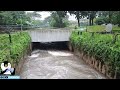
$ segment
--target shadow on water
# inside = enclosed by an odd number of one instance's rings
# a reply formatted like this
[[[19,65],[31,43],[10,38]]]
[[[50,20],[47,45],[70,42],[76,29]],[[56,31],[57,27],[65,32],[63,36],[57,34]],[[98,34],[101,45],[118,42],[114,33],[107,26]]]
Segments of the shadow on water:
[[[38,50],[36,49],[45,50],[69,50],[68,47],[67,43],[69,42],[51,42],[43,43],[37,42],[33,42],[32,45],[32,50]]]

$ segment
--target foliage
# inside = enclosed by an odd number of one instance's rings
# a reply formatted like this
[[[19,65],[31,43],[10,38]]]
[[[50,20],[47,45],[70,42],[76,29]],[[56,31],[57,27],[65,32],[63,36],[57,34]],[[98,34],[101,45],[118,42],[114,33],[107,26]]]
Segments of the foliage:
[[[74,14],[75,15],[78,22],[78,27],[80,27],[80,19],[85,18],[83,17],[87,17],[89,20],[89,24],[90,26],[93,25],[93,21],[96,16],[97,11],[67,11],[71,14]]]
[[[52,18],[53,17],[49,16],[45,18],[43,22],[44,23],[50,23],[50,22]]]
[[[70,15],[74,14],[76,19],[77,19],[78,23],[78,27],[80,27],[80,19],[85,17],[85,15],[86,17],[88,13],[86,12],[88,11],[67,11],[71,14]]]
[[[106,21],[107,18],[107,22],[104,23],[111,22],[113,24],[118,24],[119,27],[120,25],[120,11],[99,11],[98,16],[99,14],[99,18],[101,18],[105,21]],[[103,16],[105,18],[102,18]]]
[[[0,25],[14,25],[21,24],[21,20],[22,22],[23,25],[27,25],[27,22],[30,22],[30,17],[27,16],[24,11],[1,11],[0,14]]]
[[[52,12],[51,16],[51,20],[50,24],[52,27],[56,27],[61,28],[66,27],[68,23],[67,22],[66,12],[64,11],[55,11],[53,12]]]
[[[18,32],[16,33],[12,33],[11,35],[12,39],[11,37],[12,41],[12,42],[10,45],[8,34],[6,34],[0,35],[0,63],[5,60],[7,60],[11,62],[12,63],[18,62],[18,60],[22,55],[30,43],[31,39],[28,33],[26,32]],[[10,54],[10,50],[11,52],[11,57]]]
[[[35,11],[31,12],[27,12],[27,16],[28,16],[32,19],[34,20],[36,18],[41,18],[41,15],[39,14]]]
[[[95,23],[95,24],[99,25],[108,23],[109,21],[110,20],[106,17],[98,17],[100,18],[96,18]]]
[[[120,11],[117,11],[113,13],[111,22],[114,24],[118,24],[119,28],[120,26]]]
[[[89,25],[92,26],[93,24],[94,18],[96,18],[96,15],[97,11],[87,11],[88,16],[89,20]]]
[[[82,35],[78,35],[78,31],[74,31],[71,35],[70,37],[70,41],[74,47],[78,49],[80,51],[84,52],[84,54],[91,56],[93,56],[96,60],[100,60],[103,64],[105,64],[109,66],[109,71],[111,74],[115,74],[116,69],[117,69],[117,73],[120,73],[120,36],[118,36],[118,38],[116,42],[114,44],[113,42],[114,38],[113,40],[113,35],[111,34],[101,34],[95,33],[93,37],[92,34],[92,33],[87,32],[83,32]]]
[[[32,25],[37,26],[42,25],[42,21],[40,20],[32,20]]]

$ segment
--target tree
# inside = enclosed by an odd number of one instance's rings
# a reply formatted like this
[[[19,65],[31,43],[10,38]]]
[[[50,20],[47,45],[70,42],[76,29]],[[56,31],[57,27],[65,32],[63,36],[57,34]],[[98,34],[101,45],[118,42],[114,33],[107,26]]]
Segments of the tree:
[[[53,17],[49,16],[47,17],[46,17],[42,23],[45,25],[50,25],[50,23],[52,19],[52,18]]]
[[[35,11],[33,12],[28,12],[27,14],[31,19],[35,20],[35,18],[41,18],[41,15]]]
[[[112,23],[114,24],[118,24],[119,28],[120,26],[120,11],[114,11],[114,13],[112,13],[111,20]]]
[[[32,25],[37,26],[42,25],[42,21],[38,20],[33,20],[32,23]]]
[[[86,12],[89,19],[89,24],[90,26],[93,25],[93,21],[96,16],[97,11],[88,11]]]
[[[77,19],[78,23],[78,27],[80,27],[80,19],[86,17],[87,16],[87,12],[85,11],[67,11],[71,14],[69,15],[73,14],[77,17],[74,17]]]
[[[67,11],[71,14],[69,15],[73,14],[77,17],[74,17],[77,19],[78,23],[78,27],[80,27],[80,11]]]
[[[100,13],[101,15],[99,16],[103,16],[107,18],[108,18],[108,22],[111,22],[112,24],[112,19],[114,18],[112,18],[114,13],[116,13],[116,11],[100,11]]]
[[[3,25],[7,25],[16,24],[14,25],[19,24],[21,23],[21,19],[23,24],[27,24],[26,21],[30,21],[30,18],[26,15],[24,11],[1,11],[0,14],[0,24]]]
[[[51,16],[51,20],[50,25],[54,27],[58,27],[61,28],[66,27],[66,25],[64,21],[65,17],[66,19],[67,11],[52,11],[51,14],[52,12]]]
[[[109,22],[113,24],[118,24],[119,27],[120,25],[120,11],[99,11],[98,14],[99,18],[101,18],[105,21],[103,22],[107,23]],[[105,18],[102,18],[103,16]]]
[[[100,25],[105,23],[109,20],[106,20],[107,18],[103,16],[97,18],[96,17],[95,24]]]

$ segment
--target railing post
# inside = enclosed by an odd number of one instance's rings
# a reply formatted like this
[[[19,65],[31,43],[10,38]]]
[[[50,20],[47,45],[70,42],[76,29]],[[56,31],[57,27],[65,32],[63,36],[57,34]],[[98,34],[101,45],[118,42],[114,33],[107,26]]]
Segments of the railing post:
[[[10,59],[12,54],[11,49],[11,42],[12,44],[11,36],[10,32],[8,33],[9,35],[10,47],[9,46],[10,52]]]
[[[10,46],[9,44],[10,55],[10,59],[12,54],[11,49],[12,40],[11,37],[12,39],[11,35],[10,30],[13,30],[9,27],[7,27],[7,33],[9,36],[9,42]]]

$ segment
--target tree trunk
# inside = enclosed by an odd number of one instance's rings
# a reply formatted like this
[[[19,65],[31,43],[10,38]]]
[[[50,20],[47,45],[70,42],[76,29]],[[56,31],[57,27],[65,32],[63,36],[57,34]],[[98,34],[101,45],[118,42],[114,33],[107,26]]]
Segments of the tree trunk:
[[[92,20],[91,19],[92,22],[92,26],[93,24],[93,17]]]
[[[77,18],[78,22],[78,27],[80,27],[80,20],[78,19]]]
[[[89,18],[89,24],[91,27],[91,18]]]

